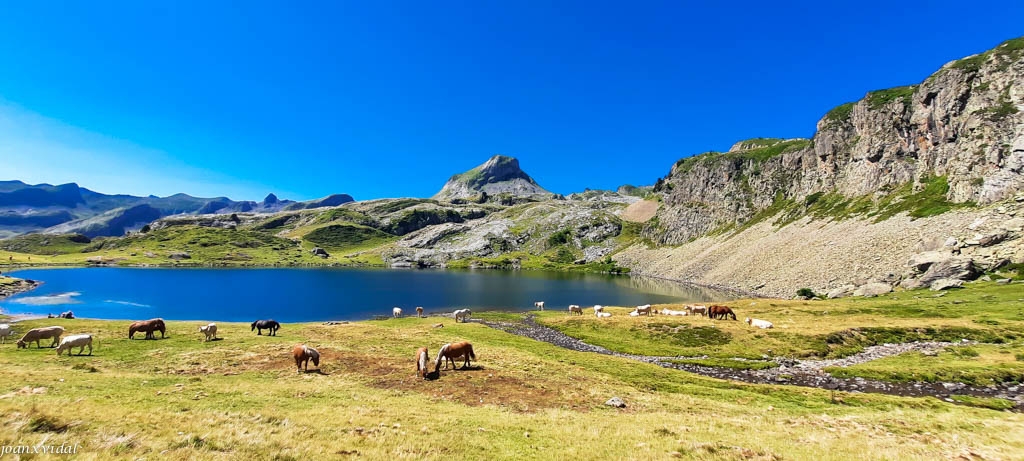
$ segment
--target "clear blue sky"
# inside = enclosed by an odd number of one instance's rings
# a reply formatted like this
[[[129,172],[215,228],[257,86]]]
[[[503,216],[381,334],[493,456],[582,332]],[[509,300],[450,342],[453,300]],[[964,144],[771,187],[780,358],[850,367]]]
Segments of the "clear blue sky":
[[[744,137],[810,137],[816,122],[830,107],[862,97],[866,91],[918,82],[950,60],[985,50],[1023,33],[1024,2],[831,2],[512,2],[154,2],[9,2],[0,10],[0,178],[55,183],[74,181],[100,192],[168,195],[176,192],[257,200],[272,191],[285,198],[308,199],[344,191],[359,199],[433,195],[450,175],[471,168],[497,153],[518,157],[524,169],[550,190],[563,193],[626,184],[651,184],[679,158],[708,150],[723,150]]]

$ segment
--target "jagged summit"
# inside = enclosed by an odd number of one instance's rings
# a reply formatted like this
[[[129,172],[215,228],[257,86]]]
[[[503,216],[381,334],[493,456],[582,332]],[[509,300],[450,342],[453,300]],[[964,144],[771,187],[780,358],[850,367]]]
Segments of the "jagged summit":
[[[432,198],[439,199],[449,199],[473,197],[483,191],[491,195],[505,193],[521,196],[550,193],[537,184],[535,180],[522,170],[516,158],[500,155],[495,155],[481,165],[463,173],[452,176],[440,191]]]

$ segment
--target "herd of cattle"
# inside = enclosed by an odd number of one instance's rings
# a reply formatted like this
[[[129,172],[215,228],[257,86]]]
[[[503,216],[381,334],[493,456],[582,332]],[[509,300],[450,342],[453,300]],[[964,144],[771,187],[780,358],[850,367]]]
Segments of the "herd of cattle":
[[[89,334],[79,334],[62,337],[66,330],[60,326],[32,328],[17,341],[17,348],[26,348],[35,341],[37,348],[41,348],[41,341],[51,339],[50,348],[55,347],[58,357],[66,351],[70,356],[73,348],[78,348],[78,355],[83,355],[87,347],[88,355],[92,355],[94,338]],[[427,366],[428,354],[426,346],[417,350],[416,357],[417,372],[425,379],[437,374],[443,361],[446,368],[450,361],[454,367],[454,359],[464,359],[463,367],[470,366],[470,359],[476,358],[472,345],[466,342],[443,344],[435,362],[434,371],[429,373]],[[731,307],[721,305],[687,305],[680,311],[665,308],[659,311],[649,304],[636,307],[629,315],[635,317],[656,314],[675,316],[705,316],[711,319],[738,319]],[[166,337],[166,324],[162,318],[130,323],[127,338],[134,339],[136,333],[144,333],[144,339],[155,339],[155,333],[160,332],[162,338]],[[298,371],[307,370],[311,360],[315,367],[319,367],[320,355],[317,349],[301,344],[294,347],[292,352]],[[252,321],[251,330],[261,336],[266,329],[269,336],[275,336],[282,325],[272,319]],[[217,324],[211,323],[197,327],[204,337],[204,341],[217,340]],[[749,318],[744,319],[748,325],[763,329],[773,328],[773,324],[766,320]],[[471,314],[470,309],[460,309],[451,313],[456,322],[467,322]],[[4,343],[14,332],[9,324],[0,324],[0,344]],[[601,305],[592,306],[596,318],[606,318],[612,315]],[[578,305],[568,305],[569,315],[583,315],[583,308]],[[402,308],[393,307],[392,315],[397,318],[402,316]],[[545,302],[539,301],[534,303],[535,309],[544,310]],[[417,316],[423,317],[423,307],[416,307]],[[73,318],[62,314],[62,318]]]

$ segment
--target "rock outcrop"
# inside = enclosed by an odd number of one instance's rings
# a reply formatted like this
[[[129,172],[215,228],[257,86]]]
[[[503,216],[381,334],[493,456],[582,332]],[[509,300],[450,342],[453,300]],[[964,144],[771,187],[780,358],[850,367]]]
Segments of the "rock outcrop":
[[[818,123],[813,139],[757,139],[740,142],[724,153],[707,153],[680,160],[654,187],[665,195],[657,221],[645,228],[645,235],[659,243],[679,244],[710,232],[741,226],[772,211],[787,211],[798,216],[812,211],[833,216],[884,209],[922,214],[936,211],[923,203],[938,205],[973,203],[983,205],[1006,199],[1024,188],[1024,85],[1024,37],[1006,42],[988,52],[947,64],[918,85],[870,92],[862,100],[833,108]]]
[[[466,172],[452,176],[438,193],[433,198],[439,200],[465,199],[477,196],[483,192],[490,196],[509,194],[513,196],[529,196],[540,195],[547,196],[551,194],[541,187],[527,174],[520,168],[518,160],[514,158],[500,155],[492,157],[483,164]]]

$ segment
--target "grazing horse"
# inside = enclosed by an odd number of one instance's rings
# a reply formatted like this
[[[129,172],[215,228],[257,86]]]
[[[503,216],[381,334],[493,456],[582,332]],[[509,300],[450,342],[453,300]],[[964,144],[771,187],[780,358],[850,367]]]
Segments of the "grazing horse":
[[[415,310],[416,310],[417,314],[417,317],[423,317],[423,314],[424,310],[422,306],[417,306]]]
[[[708,308],[708,316],[713,319],[726,319],[730,317],[733,321],[738,319],[732,309],[726,306],[720,305],[713,305]]]
[[[144,321],[138,321],[131,324],[129,328],[129,339],[133,339],[135,333],[140,332],[145,333],[145,339],[155,339],[155,331],[161,331],[161,338],[165,338],[166,327],[163,319],[157,318]]]
[[[542,311],[544,310],[544,301],[538,301],[534,303],[534,307],[537,308]]]
[[[574,314],[583,315],[583,309],[578,305],[569,305],[568,308],[570,315]]]
[[[0,344],[6,343],[6,338],[14,334],[9,324],[3,323],[0,326]]]
[[[212,339],[217,339],[217,325],[214,323],[210,323],[207,325],[199,327],[199,331],[205,335],[205,341],[209,341]]]
[[[402,317],[402,309],[399,307],[393,307],[393,316],[394,318],[398,318]]]
[[[315,365],[313,366],[319,367],[320,354],[316,349],[303,345],[298,345],[293,348],[292,352],[297,368],[297,372],[303,372],[303,365],[305,365],[305,370],[308,371],[308,364],[311,359]]]
[[[691,315],[697,315],[706,316],[708,308],[703,305],[686,305],[685,310]]]
[[[423,377],[423,379],[427,379],[428,372],[428,367],[429,355],[427,347],[422,347],[417,350],[416,355],[417,373]]]
[[[453,312],[454,317],[457,324],[461,320],[464,324],[470,317],[471,313],[470,309],[460,309]]]
[[[17,348],[19,349],[28,347],[28,343],[33,342],[37,342],[37,348],[41,348],[40,340],[52,338],[53,342],[49,347],[56,347],[62,336],[64,331],[64,328],[60,326],[52,326],[50,327],[34,328],[25,333],[23,337],[17,341]]]
[[[262,329],[269,329],[268,336],[276,336],[276,332],[280,329],[280,324],[276,321],[272,319],[266,320],[260,320],[256,321],[251,324],[251,331],[256,330],[258,335],[262,335]]]
[[[452,368],[455,369],[456,365],[454,359],[460,358],[464,358],[463,370],[470,365],[470,359],[476,359],[472,345],[468,342],[459,342],[446,344],[442,346],[435,362],[435,374],[440,368],[442,361],[445,361],[445,370],[448,366],[448,362],[452,362]]]

